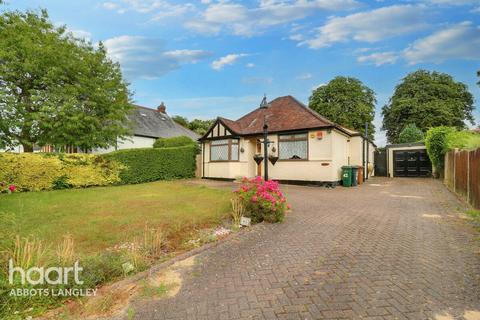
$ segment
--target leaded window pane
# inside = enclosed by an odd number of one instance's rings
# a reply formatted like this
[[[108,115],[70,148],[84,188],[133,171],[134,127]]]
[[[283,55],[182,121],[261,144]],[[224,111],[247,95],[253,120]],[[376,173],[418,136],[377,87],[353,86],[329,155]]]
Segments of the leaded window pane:
[[[214,161],[227,161],[228,159],[228,145],[224,145],[216,146],[212,145],[211,150],[211,160]]]
[[[287,141],[279,141],[279,157],[284,160],[291,159],[307,159],[308,148],[308,144],[307,140],[294,140],[290,141],[286,140]]]
[[[239,159],[238,151],[239,151],[239,139],[222,139],[220,140],[215,140],[211,141],[210,151],[211,153],[211,161],[238,161]]]
[[[238,156],[239,146],[238,144],[232,144],[231,147],[231,159],[232,161],[236,161],[238,160]]]
[[[221,140],[215,140],[211,141],[211,144],[212,146],[226,144],[224,145],[228,144],[228,139],[223,139]]]

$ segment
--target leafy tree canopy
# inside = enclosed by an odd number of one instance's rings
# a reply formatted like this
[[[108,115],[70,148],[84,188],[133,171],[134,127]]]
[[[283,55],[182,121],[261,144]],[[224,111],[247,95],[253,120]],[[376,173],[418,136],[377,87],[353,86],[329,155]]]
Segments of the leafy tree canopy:
[[[4,12],[0,16],[0,143],[9,148],[18,144],[23,145],[25,151],[32,151],[33,145],[78,146],[85,150],[114,145],[118,137],[122,138],[129,133],[127,115],[132,108],[129,102],[129,92],[118,65],[107,58],[105,48],[101,43],[97,49],[84,40],[74,38],[71,33],[67,33],[65,27],[55,27],[50,20],[46,11],[41,12],[27,11]]]
[[[369,137],[373,138],[375,131],[373,123],[375,112],[376,97],[374,91],[365,85],[358,79],[350,77],[337,76],[326,85],[319,87],[313,91],[309,99],[309,107],[330,120],[341,125],[358,131],[365,134],[365,123],[369,123]]]
[[[403,80],[395,89],[395,91],[389,102],[382,108],[383,122],[383,129],[386,130],[386,134],[389,142],[394,143],[399,142],[399,134],[407,124],[414,124],[425,133],[430,127],[444,126],[455,127],[459,129],[465,128],[465,120],[470,121],[473,125],[474,119],[472,113],[474,109],[474,100],[466,85],[460,82],[456,82],[449,74],[419,70],[406,76]]]
[[[405,128],[400,132],[399,136],[398,143],[409,143],[422,141],[424,139],[424,135],[423,131],[418,128],[415,124],[409,124],[405,126]]]
[[[195,132],[200,135],[204,135],[212,125],[213,124],[215,120],[205,120],[195,119],[191,121],[190,121],[185,117],[180,116],[176,115],[178,116],[173,116],[172,119],[179,124]]]

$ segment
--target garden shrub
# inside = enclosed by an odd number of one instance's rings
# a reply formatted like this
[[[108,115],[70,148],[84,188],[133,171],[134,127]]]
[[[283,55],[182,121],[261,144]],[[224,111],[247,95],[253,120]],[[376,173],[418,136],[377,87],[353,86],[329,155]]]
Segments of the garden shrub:
[[[127,184],[132,184],[162,180],[168,180],[194,177],[196,165],[195,159],[197,151],[197,145],[186,146],[170,148],[147,148],[120,150],[104,155],[106,159],[114,160],[124,165],[124,169],[120,173],[121,182]]]
[[[97,155],[85,154],[56,154],[34,153],[23,153],[19,154],[11,153],[0,153],[0,182],[8,184],[13,184],[21,191],[33,191],[57,189],[62,189],[70,187],[82,187],[106,185],[112,184],[120,181],[119,175],[122,167],[119,163],[109,160]]]
[[[455,128],[449,127],[441,126],[439,127],[432,128],[427,131],[425,139],[425,143],[427,151],[433,166],[436,168],[437,172],[440,172],[443,168],[444,160],[444,156],[448,149],[447,136],[451,133],[455,131]]]
[[[197,143],[193,140],[190,138],[186,136],[177,136],[179,137],[163,138],[158,138],[155,142],[153,146],[155,148],[180,147],[181,146],[196,145]]]
[[[272,180],[266,181],[259,176],[251,179],[243,178],[241,187],[233,192],[235,193],[243,203],[247,214],[252,220],[252,222],[256,223],[264,221],[269,222],[280,222],[284,219],[286,210],[289,209],[289,205],[286,203],[286,199],[283,193],[282,193],[278,182]]]
[[[475,149],[480,147],[480,135],[467,131],[459,131],[452,127],[441,126],[429,129],[426,135],[425,142],[426,148],[433,165],[436,169],[437,172],[442,172],[444,165],[444,157],[447,152],[454,149],[468,150]]]

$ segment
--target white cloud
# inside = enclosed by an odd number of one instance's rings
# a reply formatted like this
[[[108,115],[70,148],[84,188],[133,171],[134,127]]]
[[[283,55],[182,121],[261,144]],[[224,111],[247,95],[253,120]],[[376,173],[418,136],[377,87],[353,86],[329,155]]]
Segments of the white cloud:
[[[469,11],[472,13],[480,13],[480,6],[479,6],[477,7],[476,7]]]
[[[191,50],[185,49],[169,51],[165,50],[163,40],[148,38],[140,36],[132,36],[125,35],[105,40],[104,44],[107,49],[108,55],[115,61],[119,62],[125,75],[130,79],[135,78],[154,79],[181,67],[181,64],[194,63],[211,56],[211,53],[203,50]]]
[[[255,64],[253,63],[248,63],[244,66],[247,68],[254,68],[255,66]]]
[[[312,78],[313,77],[311,73],[304,73],[296,77],[299,80],[308,80]]]
[[[426,37],[417,40],[404,51],[404,56],[410,65],[424,62],[440,63],[446,60],[453,59],[480,60],[480,27],[475,25],[470,22],[464,22],[436,32]]]
[[[216,60],[212,62],[211,66],[213,69],[218,71],[223,69],[226,65],[231,65],[235,63],[239,58],[244,57],[249,55],[245,54],[241,53],[242,54],[229,54]]]
[[[180,62],[187,63],[196,63],[201,60],[203,59],[211,56],[211,53],[206,51],[200,50],[194,50],[182,49],[180,50],[167,51],[163,53],[165,56],[173,58]]]
[[[394,52],[390,51],[388,52],[376,52],[365,55],[362,55],[357,58],[357,61],[363,63],[371,63],[377,65],[375,66],[380,66],[386,64],[391,64],[395,63],[398,59],[398,54]]]
[[[301,34],[294,34],[289,36],[289,39],[293,41],[299,41],[297,42],[305,40],[304,36]]]
[[[119,8],[119,5],[117,3],[109,2],[105,2],[101,5],[106,9],[109,10],[114,10]]]
[[[402,5],[396,5],[353,14],[343,17],[333,17],[328,20],[326,24],[316,30],[318,35],[310,39],[300,42],[300,44],[305,44],[314,49],[326,47],[338,42],[346,42],[351,40],[371,43],[408,33],[417,31],[426,27],[425,18],[426,13],[424,6]]]
[[[129,11],[132,11],[144,14],[151,14],[152,16],[150,20],[157,21],[167,18],[178,17],[184,16],[187,13],[194,10],[195,6],[190,3],[175,4],[165,0],[120,0],[115,2],[109,1],[102,4],[105,9],[111,10],[115,10],[117,13],[122,14]]]
[[[194,31],[202,33],[211,33],[215,34],[221,31],[227,31],[236,35],[249,36],[260,33],[269,27],[283,24],[302,19],[313,14],[319,10],[346,10],[354,8],[358,6],[358,2],[355,0],[261,0],[258,6],[251,8],[241,4],[224,1],[216,3],[211,3],[204,11],[199,13],[197,17],[185,23],[185,27]]]
[[[478,0],[425,0],[425,2],[438,5],[458,5],[456,6],[465,5],[469,5],[478,4]]]

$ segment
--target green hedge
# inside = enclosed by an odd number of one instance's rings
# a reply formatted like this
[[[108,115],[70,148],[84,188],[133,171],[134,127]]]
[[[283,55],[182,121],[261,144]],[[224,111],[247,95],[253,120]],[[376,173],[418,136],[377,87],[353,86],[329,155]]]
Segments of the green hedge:
[[[153,146],[155,148],[161,148],[176,147],[192,145],[196,145],[196,142],[190,138],[186,136],[177,136],[179,137],[165,138],[158,138],[155,142]]]
[[[440,175],[444,167],[444,155],[450,150],[457,148],[463,150],[472,150],[480,147],[480,135],[469,131],[459,131],[453,127],[439,126],[441,127],[435,127],[428,130],[426,135],[425,142],[426,148],[433,165],[437,170]]]
[[[103,186],[118,183],[120,182],[119,174],[124,167],[117,162],[108,160],[98,155],[84,154],[30,153],[0,153],[0,184],[15,185],[18,191],[34,191],[58,189],[87,187],[94,186]]]
[[[168,180],[194,177],[196,165],[195,159],[197,152],[197,146],[194,145],[171,148],[148,148],[120,150],[104,155],[108,159],[114,160],[124,165],[127,169],[122,170],[120,174],[121,182],[125,184],[132,184],[162,180]]]

